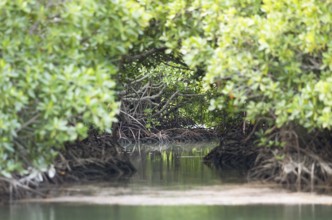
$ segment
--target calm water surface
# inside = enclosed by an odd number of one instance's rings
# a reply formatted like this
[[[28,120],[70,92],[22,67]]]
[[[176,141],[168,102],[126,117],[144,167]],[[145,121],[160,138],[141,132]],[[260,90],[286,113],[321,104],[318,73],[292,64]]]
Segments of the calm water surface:
[[[266,206],[262,205],[258,206],[116,206],[94,205],[80,205],[58,204],[27,204],[23,205],[13,205],[9,207],[0,207],[0,219],[3,220],[106,220],[104,219],[113,220],[183,220],[187,219],[196,220],[311,220],[315,219],[320,220],[330,220],[332,212],[330,206],[282,206],[278,205],[270,206]]]
[[[130,187],[139,187],[146,186],[154,188],[157,187],[165,189],[186,189],[197,186],[219,185],[225,183],[238,183],[246,181],[244,177],[244,171],[238,170],[225,170],[222,172],[210,168],[202,163],[202,158],[212,149],[218,144],[214,143],[202,143],[200,144],[164,146],[141,146],[139,150],[137,145],[133,150],[131,146],[128,150],[135,151],[132,156],[132,162],[137,169],[137,173],[133,177],[129,179],[129,183]]]
[[[185,199],[186,193],[181,196],[182,192],[199,188],[210,189],[209,195],[214,195],[210,190],[217,186],[236,184],[238,188],[240,184],[246,182],[244,171],[220,171],[209,168],[202,163],[202,157],[208,153],[215,145],[215,143],[204,143],[199,145],[147,146],[127,147],[127,150],[132,152],[132,161],[138,171],[135,175],[130,178],[116,182],[64,187],[57,190],[50,191],[50,195],[55,196],[64,195],[69,196],[86,195],[95,196],[105,195],[110,199],[115,199],[115,197],[150,194],[162,201],[165,191],[175,191],[181,193],[174,196],[174,200]],[[74,203],[21,203],[8,206],[0,206],[0,220],[100,220],[177,220],[196,219],[203,220],[207,219],[230,220],[327,220],[332,219],[332,206],[316,205],[247,205],[237,206],[193,205],[169,206],[145,205],[102,205],[84,204],[78,200]]]

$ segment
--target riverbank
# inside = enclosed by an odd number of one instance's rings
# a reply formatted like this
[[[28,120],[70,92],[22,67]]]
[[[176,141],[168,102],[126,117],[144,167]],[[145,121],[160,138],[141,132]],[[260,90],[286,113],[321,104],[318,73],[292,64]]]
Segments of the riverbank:
[[[256,205],[260,204],[269,205],[274,205],[278,204],[285,205],[332,205],[332,196],[322,195],[311,193],[290,192],[279,188],[278,186],[258,183],[236,184],[218,185],[205,187],[197,187],[186,190],[170,190],[145,188],[141,188],[139,191],[121,187],[108,187],[101,185],[86,185],[66,188],[61,190],[65,191],[70,196],[64,196],[42,199],[32,199],[20,200],[19,203],[64,203],[87,204],[112,205],[148,206],[163,205],[169,206],[180,205]]]

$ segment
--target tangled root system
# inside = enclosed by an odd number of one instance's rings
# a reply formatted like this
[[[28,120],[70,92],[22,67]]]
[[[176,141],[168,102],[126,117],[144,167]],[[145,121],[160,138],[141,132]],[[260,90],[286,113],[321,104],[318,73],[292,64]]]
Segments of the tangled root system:
[[[240,131],[233,131],[223,135],[220,145],[213,149],[209,154],[204,157],[204,163],[210,166],[221,168],[249,169],[253,166],[257,156],[257,151],[254,146],[251,140],[246,141],[245,136],[240,129]]]
[[[241,129],[225,133],[222,138],[224,139],[219,146],[213,149],[209,154],[205,156],[204,161],[208,165],[220,168],[225,168],[248,169],[248,180],[254,180],[273,181],[281,184],[286,188],[299,191],[331,191],[332,181],[332,134],[328,131],[318,131],[307,133],[305,129],[293,126],[288,126],[281,129],[274,129],[269,137],[279,141],[284,144],[283,146],[257,147],[257,137],[252,136],[248,138],[241,131]]]
[[[302,133],[295,130],[279,130],[279,135],[287,134],[285,145],[283,149],[265,149],[260,151],[255,162],[255,164],[249,173],[249,179],[258,179],[270,181],[274,181],[281,184],[290,189],[300,191],[313,191],[330,190],[332,182],[332,149],[331,142],[332,138],[330,133],[326,131],[322,132]]]
[[[67,145],[65,150],[59,157],[56,165],[62,177],[65,181],[71,180],[78,181],[82,181],[99,180],[124,176],[130,176],[135,172],[135,168],[131,163],[126,153],[110,134],[104,134],[100,135],[94,132],[90,132],[89,137],[82,141],[77,141],[76,143]]]
[[[159,143],[172,143],[176,142],[187,143],[204,141],[208,140],[215,139],[217,135],[216,135],[215,131],[207,129],[195,128],[177,128],[161,130],[157,130],[153,132],[152,131],[148,131],[144,129],[132,127],[122,127],[122,129],[118,131],[119,140],[123,145],[128,144],[139,143],[137,142],[144,143],[152,144]]]

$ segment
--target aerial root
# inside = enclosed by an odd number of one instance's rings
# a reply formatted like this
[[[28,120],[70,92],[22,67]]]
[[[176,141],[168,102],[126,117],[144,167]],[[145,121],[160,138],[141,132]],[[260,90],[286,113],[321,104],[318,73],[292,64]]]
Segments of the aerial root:
[[[219,168],[228,168],[245,169],[249,169],[253,166],[257,156],[257,151],[253,144],[252,140],[248,141],[244,141],[245,137],[241,130],[238,131],[230,132],[223,135],[224,141],[218,146],[212,150],[209,154],[204,157],[204,161],[207,165]]]
[[[300,191],[316,191],[329,190],[332,185],[332,159],[331,135],[329,131],[307,133],[301,134],[293,129],[285,131],[277,131],[280,133],[288,134],[284,148],[265,149],[261,149],[256,159],[255,164],[249,173],[249,179],[257,179],[277,182],[290,189]]]
[[[63,171],[62,177],[66,180],[87,181],[92,180],[114,178],[133,174],[135,170],[123,148],[113,140],[109,134],[95,135],[90,134],[88,138],[82,141],[67,145],[66,149],[63,153],[63,160],[59,160],[57,165],[58,169]]]
[[[284,143],[284,146],[257,147],[257,137],[251,134],[249,138],[242,134],[240,129],[223,134],[224,141],[217,147],[204,157],[204,162],[208,165],[223,169],[224,168],[244,168],[248,170],[248,180],[254,180],[273,181],[281,184],[287,188],[299,191],[320,191],[329,189],[332,185],[332,135],[329,131],[306,133],[304,129],[290,126],[282,129],[276,129],[271,133],[270,137],[277,138]]]
[[[294,151],[289,153],[282,159],[277,159],[272,153],[268,154],[259,154],[255,163],[254,167],[249,171],[249,179],[257,179],[270,181],[274,181],[281,184],[290,189],[300,191],[312,191],[325,189],[327,190],[332,185],[332,163],[327,161],[312,151],[305,149],[300,149],[300,154]]]
[[[177,128],[161,130],[157,130],[153,132],[141,128],[131,127],[122,126],[122,129],[118,131],[119,141],[123,146],[136,143],[160,144],[181,143],[189,143],[202,141],[206,141],[216,139],[217,135],[213,130],[196,128]]]

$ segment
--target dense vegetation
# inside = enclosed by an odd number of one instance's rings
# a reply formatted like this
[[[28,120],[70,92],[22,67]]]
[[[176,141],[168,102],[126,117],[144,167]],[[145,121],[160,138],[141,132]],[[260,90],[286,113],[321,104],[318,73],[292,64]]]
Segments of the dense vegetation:
[[[0,34],[1,43],[0,50],[0,95],[1,99],[0,128],[0,170],[1,176],[10,179],[16,175],[30,175],[29,180],[39,176],[41,171],[52,170],[50,166],[58,152],[63,146],[64,142],[71,141],[85,137],[90,125],[102,130],[110,130],[119,110],[119,104],[116,100],[115,93],[115,82],[112,78],[118,73],[117,63],[112,61],[119,59],[131,46],[148,23],[148,17],[141,6],[133,1],[103,2],[83,1],[48,1],[36,0],[26,1],[1,1],[0,6],[1,29]]]
[[[141,130],[147,133],[174,126],[191,126],[199,124],[218,126],[236,115],[245,116],[245,120],[250,121],[253,128],[251,135],[257,132],[260,137],[258,145],[270,149],[260,156],[257,165],[259,173],[264,173],[264,166],[271,175],[279,175],[283,182],[292,178],[291,183],[305,181],[320,183],[326,181],[332,174],[329,158],[331,142],[329,131],[332,126],[332,74],[332,46],[330,38],[332,27],[332,3],[328,1],[309,0],[301,1],[247,0],[243,1],[209,0],[138,1],[130,0],[109,1],[81,0],[64,1],[30,0],[0,1],[0,101],[0,179],[10,181],[25,176],[32,180],[45,171],[52,173],[54,160],[64,143],[85,138],[90,127],[104,131],[116,133],[120,136],[131,134],[136,138]],[[294,151],[305,156],[295,159],[291,156]],[[111,127],[118,120],[117,126]]]

